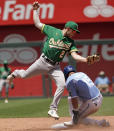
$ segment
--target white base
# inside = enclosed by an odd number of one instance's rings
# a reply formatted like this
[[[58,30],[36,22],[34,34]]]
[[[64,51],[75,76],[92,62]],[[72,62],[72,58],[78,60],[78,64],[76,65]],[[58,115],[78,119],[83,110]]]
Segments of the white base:
[[[58,130],[63,129],[68,129],[69,127],[64,125],[64,123],[59,123],[54,125],[50,128],[57,130],[58,128]]]

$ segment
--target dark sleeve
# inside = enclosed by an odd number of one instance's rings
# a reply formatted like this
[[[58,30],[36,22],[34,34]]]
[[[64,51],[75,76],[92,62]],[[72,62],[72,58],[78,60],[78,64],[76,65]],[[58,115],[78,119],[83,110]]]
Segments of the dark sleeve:
[[[70,50],[69,49],[69,54],[71,54],[73,52],[77,52],[78,54],[79,51],[76,47],[74,43],[74,39],[72,42],[72,44]]]
[[[58,29],[54,27],[49,25],[44,25],[42,29],[42,32],[49,37],[53,36],[54,32]]]

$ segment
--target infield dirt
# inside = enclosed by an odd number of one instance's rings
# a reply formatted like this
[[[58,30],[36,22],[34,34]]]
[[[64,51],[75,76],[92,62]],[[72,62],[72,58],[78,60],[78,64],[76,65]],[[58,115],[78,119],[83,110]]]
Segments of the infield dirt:
[[[58,120],[53,120],[55,119],[48,117],[50,118],[0,118],[0,131],[53,131],[55,130],[51,129],[51,126],[55,124],[61,123],[65,121],[69,121],[70,119],[70,117],[62,117]],[[66,131],[114,131],[114,116],[99,116],[101,117],[96,116],[98,117],[93,117],[91,118],[97,119],[99,120],[104,119],[108,120],[110,123],[110,127],[96,127],[90,126],[78,125],[76,128],[70,129],[65,130]],[[64,130],[60,130],[60,131],[64,131]]]

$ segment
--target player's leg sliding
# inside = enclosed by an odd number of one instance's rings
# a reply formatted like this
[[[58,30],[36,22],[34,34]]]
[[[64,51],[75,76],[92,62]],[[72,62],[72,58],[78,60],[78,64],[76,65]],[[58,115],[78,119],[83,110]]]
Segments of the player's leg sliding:
[[[100,123],[98,125],[102,127],[109,127],[110,125],[110,123],[104,119],[98,122]]]
[[[89,118],[85,118],[84,120],[83,118],[80,122],[80,124],[89,125],[97,126],[104,127],[109,127],[110,126],[109,122],[104,119],[100,120],[91,119]]]
[[[57,113],[56,109],[51,109],[48,111],[48,115],[51,117],[55,118],[57,121],[59,118],[59,117]]]

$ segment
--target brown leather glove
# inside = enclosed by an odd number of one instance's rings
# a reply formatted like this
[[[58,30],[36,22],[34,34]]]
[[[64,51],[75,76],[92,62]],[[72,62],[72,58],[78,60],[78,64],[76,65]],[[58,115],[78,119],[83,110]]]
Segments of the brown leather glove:
[[[90,65],[100,61],[100,55],[98,54],[93,54],[95,55],[88,56],[87,59],[87,64]]]

